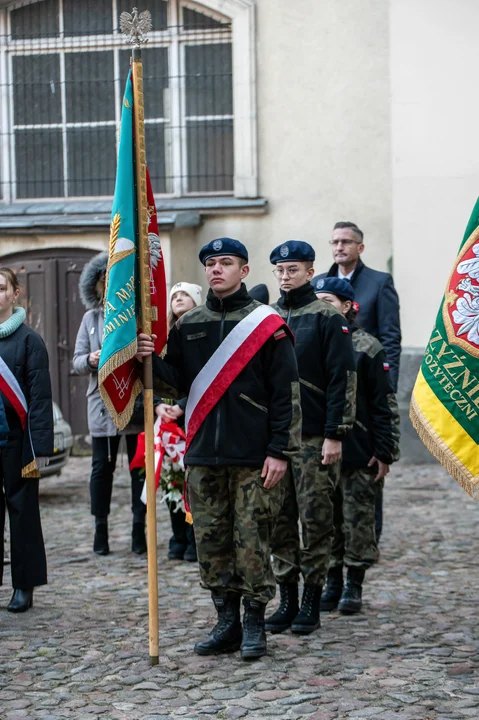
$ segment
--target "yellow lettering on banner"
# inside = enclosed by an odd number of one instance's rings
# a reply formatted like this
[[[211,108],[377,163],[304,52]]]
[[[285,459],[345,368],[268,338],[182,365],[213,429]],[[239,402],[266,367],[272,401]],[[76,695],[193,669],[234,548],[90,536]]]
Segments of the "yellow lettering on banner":
[[[479,390],[479,381],[472,389],[467,392],[467,395],[472,398]]]
[[[435,337],[431,337],[429,341],[429,343],[432,347],[436,341],[437,343],[438,341],[443,339],[441,333],[436,329],[437,334]]]
[[[448,349],[448,345],[447,343],[443,341],[442,346],[440,350],[437,355],[437,358],[440,359],[444,356],[447,355],[455,353],[452,349]]]
[[[121,288],[121,289],[115,292],[116,296],[120,299],[122,303],[126,302],[126,301],[131,299],[131,295],[125,288]]]
[[[462,384],[462,389],[464,390],[466,389],[473,383],[478,380],[473,376],[470,380],[471,374],[468,368],[464,368],[464,373],[459,373],[456,377],[455,379],[458,380],[462,378],[464,378]]]
[[[115,312],[116,310],[116,308],[108,301],[106,301],[105,304],[106,314],[108,314],[111,312]]]
[[[464,365],[462,361],[466,356],[460,357],[452,351],[448,351],[447,345],[439,334],[432,338],[426,351],[424,363],[429,371],[448,396],[465,415],[468,420],[472,421],[479,415],[475,408],[479,408],[479,381]],[[441,369],[438,363],[439,358],[452,355],[450,362],[444,364]],[[436,357],[433,343],[442,340],[442,344]],[[462,393],[460,389],[468,391],[466,395],[472,399],[472,405]],[[457,368],[462,369],[455,375],[450,371]],[[460,382],[461,389],[456,386]]]
[[[116,329],[116,328],[112,322],[108,322],[110,323],[105,324],[104,331],[104,335],[105,337]]]
[[[134,292],[134,276],[131,276],[130,280],[126,283],[126,286],[131,294],[135,293]]]

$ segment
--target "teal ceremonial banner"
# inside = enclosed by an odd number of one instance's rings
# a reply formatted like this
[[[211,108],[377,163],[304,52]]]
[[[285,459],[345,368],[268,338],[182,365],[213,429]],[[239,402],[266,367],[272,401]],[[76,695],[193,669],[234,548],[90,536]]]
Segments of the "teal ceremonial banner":
[[[104,309],[104,332],[99,365],[99,386],[102,397],[117,427],[123,429],[131,417],[135,398],[142,388],[135,358],[137,347],[137,306],[136,297],[137,275],[137,217],[133,133],[133,89],[130,71],[127,80],[122,107],[120,138],[114,199],[113,203]]]

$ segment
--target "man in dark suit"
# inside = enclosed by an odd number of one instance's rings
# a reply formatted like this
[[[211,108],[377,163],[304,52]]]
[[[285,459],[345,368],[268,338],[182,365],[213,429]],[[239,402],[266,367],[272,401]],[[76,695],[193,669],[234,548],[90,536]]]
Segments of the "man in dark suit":
[[[359,312],[356,321],[359,326],[379,340],[385,349],[390,367],[390,378],[394,391],[397,392],[401,348],[401,336],[399,306],[399,301],[392,277],[389,273],[374,270],[366,266],[360,258],[364,250],[363,233],[354,222],[337,222],[333,229],[331,243],[334,263],[329,271],[313,278],[312,285],[317,293],[321,290],[322,279],[326,277],[337,277],[349,280],[354,288],[356,301],[359,306]],[[383,497],[382,492],[377,495],[376,512],[376,536],[378,542],[382,531]]]
[[[331,241],[334,263],[328,272],[316,276],[312,282],[314,289],[319,292],[318,283],[324,277],[336,277],[349,279],[354,288],[356,300],[359,306],[357,324],[380,341],[386,352],[390,366],[390,378],[395,392],[397,392],[401,346],[401,336],[399,310],[399,301],[392,277],[389,273],[374,270],[364,265],[360,257],[364,250],[363,233],[353,222],[338,222],[334,227]]]

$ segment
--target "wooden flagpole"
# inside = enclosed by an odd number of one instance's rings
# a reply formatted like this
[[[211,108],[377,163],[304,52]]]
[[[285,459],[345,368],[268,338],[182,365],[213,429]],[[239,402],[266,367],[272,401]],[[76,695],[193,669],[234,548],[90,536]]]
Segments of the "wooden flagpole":
[[[137,199],[139,250],[139,268],[141,311],[141,330],[151,336],[150,267],[150,256],[148,236],[148,216],[144,116],[143,71],[140,47],[134,47],[132,61],[134,133],[135,139],[135,164]],[[148,593],[149,599],[149,647],[150,665],[157,665],[159,661],[158,574],[157,555],[156,485],[155,480],[154,445],[154,410],[153,389],[152,356],[143,358],[144,415],[145,427],[145,459],[147,502]]]

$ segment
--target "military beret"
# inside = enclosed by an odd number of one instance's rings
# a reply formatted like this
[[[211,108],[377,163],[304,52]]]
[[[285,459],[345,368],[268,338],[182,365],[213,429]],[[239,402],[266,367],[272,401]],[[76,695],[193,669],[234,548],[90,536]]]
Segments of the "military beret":
[[[273,250],[270,255],[270,262],[275,265],[279,262],[287,262],[300,261],[313,262],[315,259],[315,252],[312,246],[303,241],[296,241],[292,240],[284,243]]]
[[[335,277],[318,278],[313,284],[315,293],[321,292],[322,293],[329,293],[348,300],[353,301],[355,296],[354,288],[348,280]]]
[[[246,248],[242,243],[235,239],[225,237],[215,239],[206,245],[202,247],[199,253],[199,258],[203,265],[208,258],[216,256],[236,256],[241,258],[248,262],[248,252]]]

